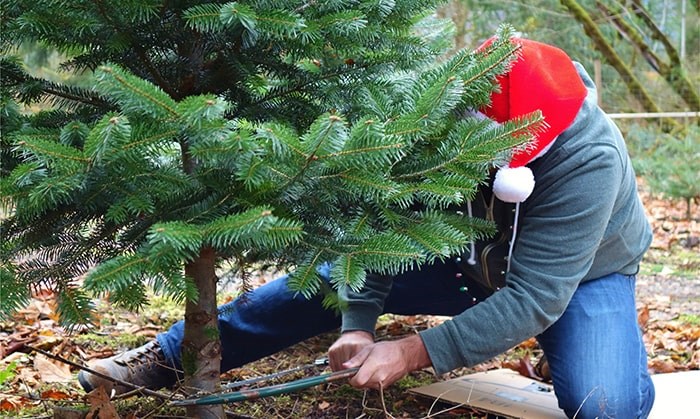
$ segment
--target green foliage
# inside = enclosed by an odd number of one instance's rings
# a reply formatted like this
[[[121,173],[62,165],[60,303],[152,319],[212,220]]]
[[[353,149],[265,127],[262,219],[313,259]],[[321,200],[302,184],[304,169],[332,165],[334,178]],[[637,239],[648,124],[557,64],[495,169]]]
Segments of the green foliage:
[[[396,382],[396,386],[402,390],[407,391],[411,389],[428,385],[433,383],[434,379],[429,375],[407,375]]]
[[[218,263],[231,262],[242,268],[260,260],[295,266],[290,284],[307,297],[323,290],[327,304],[333,302],[316,273],[321,263],[333,262],[332,283],[359,289],[368,271],[397,274],[413,265],[462,252],[469,241],[493,231],[488,223],[455,215],[451,208],[470,198],[490,167],[506,158],[511,148],[527,141],[541,121],[538,114],[500,125],[476,119],[469,111],[487,103],[495,78],[509,67],[516,49],[507,40],[512,30],[501,28],[501,40],[484,52],[464,52],[438,65],[434,39],[423,39],[412,29],[436,4],[419,1],[326,2],[310,7],[302,1],[272,1],[212,3],[158,1],[110,3],[16,0],[7,3],[3,42],[41,42],[71,55],[64,67],[95,72],[91,89],[76,89],[28,76],[10,57],[3,57],[2,95],[27,105],[54,97],[55,110],[22,116],[7,100],[3,117],[11,121],[3,138],[12,150],[3,154],[2,205],[10,215],[0,226],[3,237],[2,258],[2,308],[4,314],[21,306],[32,288],[47,287],[60,292],[59,311],[65,323],[78,324],[90,322],[90,295],[106,295],[121,306],[137,310],[147,303],[146,286],[180,301],[198,296],[191,278],[185,276],[183,266],[198,259],[202,249],[214,249]]]
[[[210,339],[219,339],[219,329],[216,327],[206,327],[204,331],[205,336],[206,336]]]
[[[3,264],[4,266],[0,267],[0,297],[0,318],[4,318],[8,315],[26,306],[30,299],[30,290],[26,287],[24,282],[16,275],[10,264]]]
[[[695,326],[700,326],[700,316],[695,314],[681,314],[678,319],[680,322]]]
[[[195,373],[196,365],[196,354],[190,349],[186,347],[182,349],[181,358],[182,368],[186,375],[191,375]]]
[[[686,216],[689,221],[693,216],[693,203],[700,204],[700,141],[700,129],[696,126],[690,125],[680,134],[669,134],[661,133],[647,149],[642,151],[642,155],[635,160],[635,167],[644,178],[653,191],[669,198],[680,199],[686,202]]]
[[[17,363],[13,361],[0,371],[0,388],[4,387],[6,383],[10,382],[16,375]]]

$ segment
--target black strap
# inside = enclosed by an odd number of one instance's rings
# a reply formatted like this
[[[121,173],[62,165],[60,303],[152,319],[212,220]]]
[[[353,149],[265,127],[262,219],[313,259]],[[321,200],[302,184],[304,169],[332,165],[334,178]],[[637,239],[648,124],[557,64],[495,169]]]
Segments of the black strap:
[[[499,200],[492,194],[489,185],[481,188],[471,203],[471,212],[472,216],[492,221],[497,225],[497,233],[487,240],[474,242],[474,255],[467,251],[461,258],[458,264],[463,274],[464,283],[469,293],[479,300],[483,300],[506,285],[505,279],[507,270],[509,253],[509,245],[513,235],[513,228],[515,217],[515,204],[507,203]]]

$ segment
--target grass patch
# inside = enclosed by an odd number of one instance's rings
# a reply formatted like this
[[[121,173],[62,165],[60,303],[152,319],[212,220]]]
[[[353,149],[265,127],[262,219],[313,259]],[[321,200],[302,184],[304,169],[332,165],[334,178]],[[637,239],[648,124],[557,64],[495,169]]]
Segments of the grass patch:
[[[700,271],[700,255],[696,249],[688,249],[682,248],[675,252],[675,257],[678,261],[678,275],[685,278],[697,278],[698,274]]]
[[[678,321],[683,323],[686,324],[696,326],[700,326],[700,315],[692,314],[680,314],[678,318]]]
[[[162,324],[168,327],[173,323],[184,318],[185,308],[185,302],[177,302],[170,298],[156,295],[149,295],[149,304],[143,310],[143,315],[155,324]]]
[[[144,336],[126,333],[108,334],[85,333],[87,334],[77,335],[73,338],[74,342],[81,346],[96,350],[107,348],[122,349],[131,349],[142,345],[151,339]]]
[[[643,262],[640,267],[639,275],[644,276],[649,276],[661,274],[664,269],[665,265],[656,263],[645,263]]]
[[[6,383],[8,383],[15,378],[16,374],[17,364],[16,362],[11,362],[10,364],[0,370],[0,389],[3,389]]]
[[[671,250],[650,249],[646,254],[640,265],[640,270],[639,275],[665,275],[691,279],[696,279],[698,276],[697,272],[700,271],[700,257],[695,249],[687,249],[681,246],[673,246]]]
[[[429,374],[423,374],[413,373],[404,377],[395,383],[394,386],[395,386],[402,390],[408,390],[412,388],[423,386],[431,384],[435,382],[435,377]]]

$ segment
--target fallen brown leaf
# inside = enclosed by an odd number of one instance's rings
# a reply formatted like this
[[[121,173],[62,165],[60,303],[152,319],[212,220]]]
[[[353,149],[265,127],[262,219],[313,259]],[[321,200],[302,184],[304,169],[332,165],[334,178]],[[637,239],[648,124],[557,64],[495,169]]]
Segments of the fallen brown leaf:
[[[50,390],[43,391],[40,395],[42,399],[55,400],[66,400],[71,398],[72,397],[68,394],[62,391],[50,389]]]
[[[18,369],[19,373],[18,381],[20,381],[23,387],[28,388],[34,388],[40,385],[40,377],[38,371],[36,371],[35,367],[29,365],[25,365]]]
[[[121,419],[115,408],[109,399],[109,397],[103,387],[99,387],[86,395],[86,398],[90,405],[90,410],[84,419]]]
[[[15,333],[5,338],[0,343],[0,359],[3,359],[8,356],[24,348],[25,344],[32,343],[39,339],[37,338],[39,337],[30,335],[31,334],[37,334],[32,331],[25,331],[20,333]]]
[[[535,371],[535,369],[528,358],[521,358],[519,361],[519,365],[517,370],[520,375],[530,378],[541,379]]]
[[[533,349],[539,347],[539,343],[537,342],[536,338],[532,337],[522,342],[518,345],[518,348],[523,349]]]
[[[638,323],[639,327],[643,330],[645,330],[649,321],[650,316],[649,307],[648,305],[644,305],[639,311],[638,316]]]
[[[660,359],[662,358],[658,358],[653,360],[649,363],[649,368],[652,373],[668,373],[676,371],[675,363],[670,360]]]
[[[40,354],[37,354],[34,360],[34,367],[39,374],[43,383],[54,383],[58,382],[63,383],[71,382],[73,379],[69,366],[60,362],[51,360],[45,356]]]
[[[696,350],[691,357],[690,361],[688,365],[690,370],[691,369],[700,369],[700,350]]]
[[[15,395],[5,394],[0,394],[0,412],[5,411],[16,411],[23,408],[33,401],[24,397]]]

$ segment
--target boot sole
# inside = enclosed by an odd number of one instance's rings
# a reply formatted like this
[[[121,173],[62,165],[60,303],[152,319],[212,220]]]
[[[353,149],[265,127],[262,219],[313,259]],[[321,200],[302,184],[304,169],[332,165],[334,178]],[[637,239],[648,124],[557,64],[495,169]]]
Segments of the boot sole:
[[[80,371],[78,375],[78,380],[80,384],[83,388],[86,393],[88,393],[94,390],[93,386],[90,384],[86,377],[87,374],[83,371]]]

